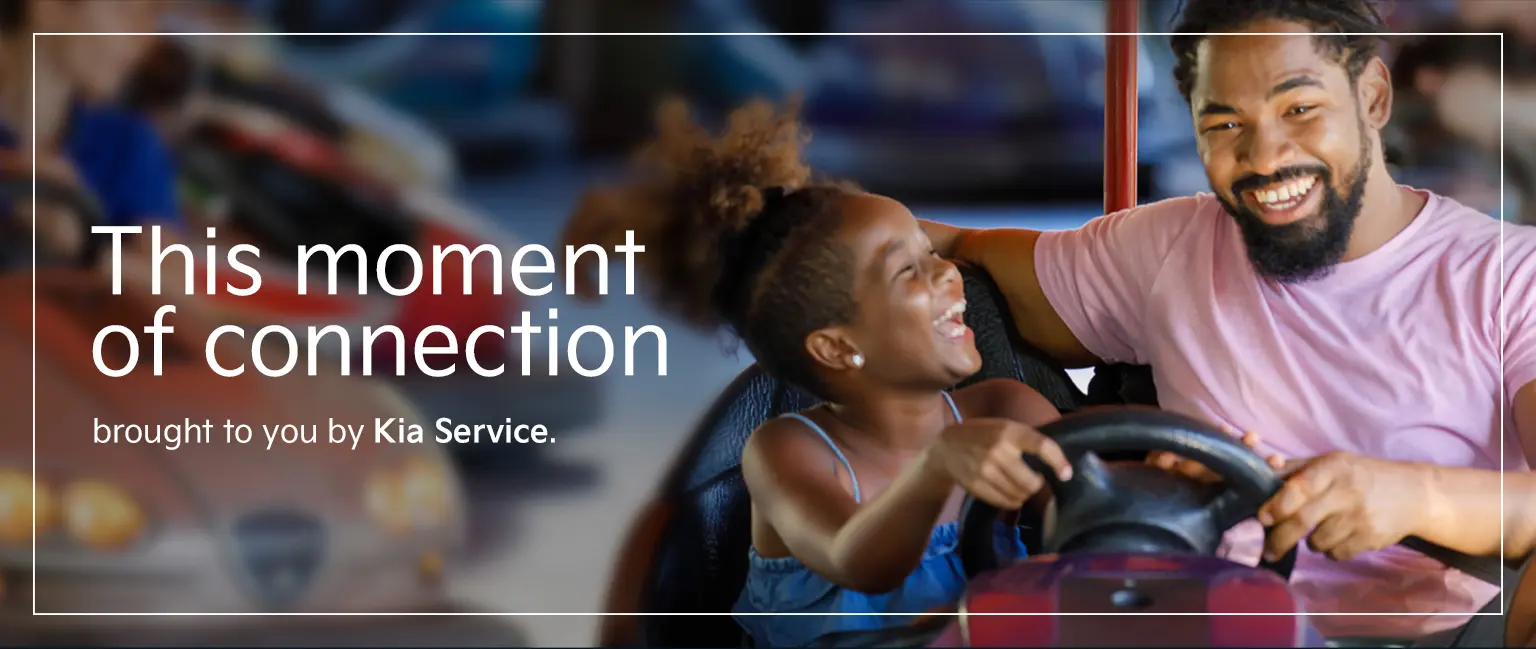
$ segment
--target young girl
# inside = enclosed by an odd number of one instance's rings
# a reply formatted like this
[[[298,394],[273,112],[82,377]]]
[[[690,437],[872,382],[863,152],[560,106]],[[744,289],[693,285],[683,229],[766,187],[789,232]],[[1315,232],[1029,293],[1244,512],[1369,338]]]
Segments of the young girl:
[[[944,390],[980,370],[980,356],[964,317],[964,284],[955,266],[936,255],[914,216],[899,202],[838,184],[813,182],[800,157],[802,130],[792,111],[778,114],[765,104],[752,104],[731,115],[729,130],[716,140],[694,125],[676,104],[663,111],[658,138],[641,154],[642,173],[631,187],[590,195],[576,213],[568,243],[596,243],[632,229],[645,248],[638,262],[657,301],[703,328],[726,327],[742,340],[763,369],[824,399],[826,404],[768,422],[752,433],[741,464],[752,502],[752,544],[748,581],[735,607],[737,619],[759,645],[800,647],[831,633],[885,628],[908,623],[912,616],[953,604],[962,594],[965,579],[956,550],[957,513],[966,491],[1005,510],[1015,510],[1042,487],[1044,479],[1027,468],[1022,453],[1036,454],[1065,481],[1071,469],[1056,445],[1033,429],[1060,416],[1045,398],[1017,381],[989,381],[947,394]],[[1009,555],[1023,556],[1017,529],[999,524],[999,537]],[[791,617],[778,613],[826,613]]]

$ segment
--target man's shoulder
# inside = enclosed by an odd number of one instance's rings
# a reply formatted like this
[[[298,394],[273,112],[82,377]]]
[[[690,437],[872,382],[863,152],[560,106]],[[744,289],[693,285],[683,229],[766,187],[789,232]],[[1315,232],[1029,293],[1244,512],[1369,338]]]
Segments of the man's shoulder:
[[[1219,215],[1223,208],[1215,195],[1207,192],[1202,192],[1193,195],[1170,197],[1139,205],[1099,218],[1109,218],[1116,217],[1154,222],[1164,225],[1181,227],[1191,221]]]
[[[1466,258],[1470,257],[1492,259],[1498,258],[1523,263],[1536,262],[1536,227],[1506,222],[1468,206],[1450,197],[1431,193],[1427,213],[1423,215],[1432,218],[1425,231],[1426,240],[1457,257]]]
[[[1223,209],[1213,195],[1203,193],[1194,195],[1167,198],[1093,218],[1078,230],[1089,239],[1113,238],[1126,244],[1172,248],[1180,239],[1187,239],[1189,234],[1208,229],[1217,223],[1216,219]]]
[[[1426,265],[1437,277],[1429,280],[1466,299],[1470,299],[1485,312],[1497,314],[1499,301],[1513,299],[1517,305],[1508,315],[1515,316],[1536,306],[1536,227],[1506,222],[1467,206],[1452,198],[1431,194],[1428,209],[1420,218],[1428,217],[1428,222],[1406,251],[1412,259],[1433,262]],[[1423,277],[1409,273],[1402,277]]]

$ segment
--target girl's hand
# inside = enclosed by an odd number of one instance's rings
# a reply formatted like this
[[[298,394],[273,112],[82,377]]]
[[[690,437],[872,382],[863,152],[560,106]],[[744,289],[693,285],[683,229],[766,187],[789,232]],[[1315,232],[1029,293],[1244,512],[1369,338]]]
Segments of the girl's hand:
[[[1203,483],[1212,484],[1221,482],[1222,478],[1199,462],[1186,459],[1166,451],[1156,451],[1148,455],[1148,463],[1175,474],[1190,478]],[[1258,453],[1260,437],[1256,432],[1250,431],[1241,435],[1241,442]],[[1271,455],[1265,459],[1278,472],[1286,467],[1286,461],[1280,455]],[[1230,427],[1222,426],[1223,430],[1236,437],[1238,433]]]
[[[930,469],[949,478],[973,496],[1005,511],[1018,509],[1045,486],[1044,479],[1023,461],[1024,453],[1034,455],[1054,470],[1061,481],[1071,479],[1072,469],[1058,444],[1029,426],[1007,419],[971,419],[948,428],[928,450],[926,460]]]

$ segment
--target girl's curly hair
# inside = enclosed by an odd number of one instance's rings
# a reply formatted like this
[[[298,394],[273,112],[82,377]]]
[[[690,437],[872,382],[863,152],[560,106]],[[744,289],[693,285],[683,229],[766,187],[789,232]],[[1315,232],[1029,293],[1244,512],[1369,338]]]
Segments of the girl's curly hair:
[[[802,160],[802,149],[808,138],[793,103],[782,111],[761,100],[734,110],[723,133],[716,136],[693,121],[685,104],[675,100],[664,103],[657,114],[657,136],[637,153],[632,182],[616,191],[592,194],[578,206],[576,218],[612,224],[616,230],[634,230],[636,242],[646,247],[637,262],[659,306],[708,331],[724,327],[737,336],[770,374],[828,398],[805,348],[805,338],[818,329],[853,319],[851,253],[834,239],[841,222],[837,200],[856,190],[849,184],[813,181],[811,171]],[[592,209],[606,214],[584,214]]]

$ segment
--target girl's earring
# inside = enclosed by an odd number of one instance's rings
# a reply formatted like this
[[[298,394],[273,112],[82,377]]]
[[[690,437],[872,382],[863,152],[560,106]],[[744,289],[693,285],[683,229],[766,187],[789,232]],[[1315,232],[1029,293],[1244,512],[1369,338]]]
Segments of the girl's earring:
[[[864,360],[863,356],[859,354],[855,354],[850,360],[850,361],[855,368],[861,368],[864,364]]]

